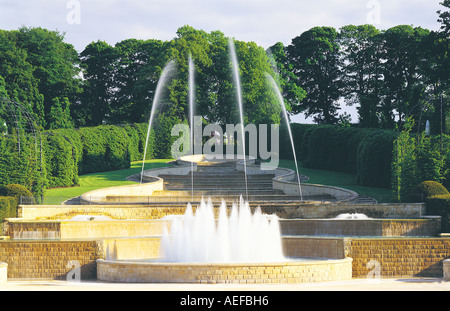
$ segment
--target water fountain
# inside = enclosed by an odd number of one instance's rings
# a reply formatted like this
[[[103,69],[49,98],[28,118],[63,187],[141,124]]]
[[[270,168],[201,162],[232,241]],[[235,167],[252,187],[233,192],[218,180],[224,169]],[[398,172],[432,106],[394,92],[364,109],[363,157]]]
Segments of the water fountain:
[[[194,73],[195,67],[191,55],[189,55],[189,102],[190,124],[190,140],[191,156],[195,155],[194,154],[194,121],[195,99],[195,93]],[[193,175],[194,167],[194,162],[191,162],[191,195],[192,201],[194,196],[194,173]]]
[[[170,74],[175,68],[175,63],[172,59],[163,69],[162,74],[157,84],[153,101],[149,120],[147,133],[144,150],[144,154],[142,166],[140,183],[142,184],[142,181],[146,157],[147,152],[148,142],[156,109],[164,86],[165,86],[166,81]]]
[[[105,281],[162,282],[238,283],[247,282],[255,283],[272,282],[298,282],[324,280],[333,280],[351,278],[351,258],[333,260],[325,259],[307,260],[303,258],[288,259],[284,255],[279,221],[277,215],[264,215],[258,207],[252,214],[248,202],[243,199],[242,194],[239,203],[233,203],[230,213],[224,200],[221,204],[217,220],[211,199],[202,199],[194,214],[191,204],[189,203],[183,216],[170,215],[163,220],[170,220],[170,230],[165,227],[162,236],[160,246],[161,253],[159,257],[148,260],[97,260],[98,278]],[[237,57],[233,41],[229,39],[230,55],[240,114],[246,198],[248,198],[248,186],[245,150],[245,139],[242,95]],[[194,65],[191,57],[189,57],[189,98],[191,129],[193,128],[194,94]],[[191,190],[193,199],[193,170],[191,165]],[[280,99],[280,104],[284,106],[284,102]],[[297,168],[297,180],[300,181]],[[191,130],[191,147],[193,136]],[[291,143],[293,138],[290,131]],[[286,111],[283,106],[287,122]]]
[[[230,37],[229,42],[230,57],[231,61],[233,70],[233,78],[236,88],[236,93],[237,97],[240,116],[242,150],[244,169],[244,175],[246,187],[246,197],[248,200],[248,193],[247,186],[248,182],[247,179],[247,175],[246,150],[245,152],[246,144],[244,128],[243,105],[241,86],[239,68],[239,66],[234,42]]]
[[[277,215],[264,215],[259,208],[252,214],[249,205],[241,198],[239,203],[233,203],[230,216],[228,216],[227,207],[225,201],[221,202],[217,222],[214,214],[213,204],[210,199],[206,201],[202,200],[194,215],[191,204],[187,208],[184,216],[174,218],[171,226],[170,235],[166,227],[161,240],[162,250],[161,260],[168,262],[240,263],[251,262],[279,262],[286,261],[282,251],[281,234]]]
[[[282,96],[278,86],[273,78],[270,74],[266,73],[266,78],[269,82],[276,94],[283,111],[284,118],[287,125],[289,135],[291,144],[291,146],[294,158],[294,161],[296,169],[297,179],[300,197],[300,201],[303,201],[303,198],[300,178],[297,159],[292,132],[291,130],[290,123],[287,113],[283,97]]]
[[[423,276],[435,276],[441,273],[440,260],[449,256],[449,238],[440,237],[440,218],[425,218],[425,204],[350,205],[338,199],[339,204],[298,202],[297,191],[291,203],[286,202],[286,193],[272,201],[237,201],[230,207],[223,202],[217,207],[208,199],[197,205],[184,204],[187,197],[171,205],[182,196],[171,193],[167,197],[141,201],[142,192],[159,190],[164,180],[160,179],[129,186],[107,188],[85,194],[82,199],[89,205],[34,206],[26,205],[19,207],[21,218],[6,220],[4,236],[11,239],[0,243],[1,259],[11,265],[8,274],[12,278],[50,278],[65,279],[76,267],[81,279],[96,279],[109,282],[194,283],[294,283],[348,280],[354,277],[364,277],[367,273],[367,260],[379,260],[383,268],[381,273],[391,276],[411,276],[416,273],[424,273]],[[169,63],[164,70],[155,93],[147,136],[148,141],[159,95],[175,64]],[[191,124],[194,111],[194,66],[191,58],[189,80]],[[282,182],[283,176],[288,176],[291,190],[298,186],[290,179],[295,172],[285,170],[285,174],[269,180],[272,188],[276,182]],[[191,158],[191,166],[155,169],[164,174],[170,169],[192,172],[193,163]],[[301,190],[305,198],[311,199],[310,184],[304,184]],[[356,219],[354,214],[345,215],[350,211],[366,213],[370,219]],[[328,188],[334,198],[341,197],[335,193],[346,189]],[[414,263],[399,271],[398,262],[408,262]],[[315,185],[314,189],[323,194],[327,186]],[[367,258],[367,248],[378,251],[371,253],[372,258]],[[280,218],[262,214],[276,212]],[[101,200],[91,199],[101,193]],[[262,202],[261,211],[254,206]],[[236,60],[233,70],[238,73]],[[209,248],[196,248],[208,244]],[[424,253],[425,248],[431,251]]]

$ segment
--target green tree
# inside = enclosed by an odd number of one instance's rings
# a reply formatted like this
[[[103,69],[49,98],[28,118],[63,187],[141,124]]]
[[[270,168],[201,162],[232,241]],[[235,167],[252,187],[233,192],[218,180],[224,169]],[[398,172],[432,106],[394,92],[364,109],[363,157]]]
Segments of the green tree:
[[[342,64],[341,52],[337,41],[338,37],[338,32],[333,27],[314,27],[293,39],[291,44],[288,48],[288,56],[292,64],[294,64],[294,73],[298,78],[300,82],[300,86],[306,91],[307,95],[303,101],[301,107],[306,116],[314,116],[315,122],[323,124],[335,124],[338,120],[338,110],[340,109],[338,101],[342,92],[341,68]]]
[[[48,121],[50,129],[54,129],[73,128],[73,122],[70,113],[70,103],[67,97],[61,98],[61,99],[57,97],[53,99],[53,100]]]
[[[78,125],[92,126],[104,124],[108,121],[108,117],[110,113],[110,104],[112,100],[113,82],[114,82],[116,53],[113,47],[103,41],[91,42],[80,55],[81,62],[81,66],[83,70],[84,78],[86,79],[83,96],[80,104],[75,107],[76,115],[76,120]]]
[[[378,127],[381,96],[381,90],[383,81],[382,70],[382,47],[380,43],[380,31],[371,25],[365,25],[359,26],[349,25],[341,28],[340,33],[339,40],[345,61],[343,82],[345,82],[345,100],[348,106],[358,105],[359,125],[362,127]]]
[[[148,41],[132,39],[127,39],[116,44],[114,48],[116,57],[113,61],[114,70],[116,74],[114,78],[113,85],[112,99],[110,105],[110,114],[108,122],[113,124],[126,123],[143,122],[142,115],[136,108],[139,97],[139,93],[136,91],[138,82],[140,77],[140,73],[146,65],[150,62],[153,51],[152,41]]]
[[[33,67],[28,61],[28,56],[26,51],[18,47],[16,43],[17,40],[15,34],[11,32],[0,30],[0,75],[4,80],[4,87],[9,98],[21,103],[25,107],[36,117],[37,123],[41,126],[45,125],[44,115],[43,96],[39,91],[37,79],[33,75]]]
[[[299,80],[297,76],[293,73],[293,64],[289,62],[287,55],[286,47],[280,42],[279,42],[269,48],[268,51],[269,56],[273,62],[272,67],[273,65],[276,75],[277,81],[282,92],[283,97],[286,103],[289,107],[286,108],[293,114],[296,114],[300,112],[300,104],[302,100],[306,95],[306,93],[299,85]]]
[[[419,27],[415,28],[405,25],[400,25],[388,29],[384,34],[384,47],[386,54],[386,60],[384,66],[384,100],[383,104],[386,112],[396,110],[400,122],[403,122],[418,107],[424,98],[426,86],[422,77],[422,73],[423,61],[426,56],[423,52],[423,42],[429,34],[429,31]],[[389,116],[384,114],[386,126],[392,128],[394,120],[392,112]]]
[[[67,98],[70,102],[74,102],[78,97],[81,92],[81,79],[78,77],[80,72],[78,54],[72,45],[64,42],[64,34],[61,34],[57,31],[52,31],[38,27],[39,28],[29,28],[23,27],[13,33],[16,38],[18,47],[26,52],[27,56],[27,60],[31,65],[33,69],[33,75],[38,84],[39,93],[43,95],[44,115],[46,123],[46,128],[55,128],[50,121],[53,117],[51,114],[53,102],[55,98]]]
[[[8,93],[7,93],[5,81],[1,75],[0,76],[0,98],[8,98]]]
[[[170,59],[170,58],[167,54],[167,50],[168,42],[156,40],[149,40],[144,43],[144,48],[149,54],[145,64],[140,69],[137,74],[137,79],[134,83],[132,92],[134,97],[133,100],[132,110],[134,110],[135,118],[141,122],[148,122],[149,116],[151,111],[157,85],[160,77],[165,66]]]
[[[417,180],[417,166],[415,149],[416,147],[416,141],[410,135],[412,129],[414,125],[414,121],[410,118],[407,118],[404,125],[404,129],[398,133],[396,140],[394,142],[394,146],[392,166],[392,187],[394,200],[399,202],[418,184]]]
[[[268,57],[266,52],[262,47],[258,46],[253,42],[247,42],[235,41],[237,57],[239,62],[239,66],[241,79],[244,110],[246,120],[245,123],[262,124],[278,124],[281,122],[282,112],[280,104],[271,89],[267,83],[265,73],[274,74]],[[233,104],[237,106],[237,101]],[[291,107],[286,108],[290,110]]]

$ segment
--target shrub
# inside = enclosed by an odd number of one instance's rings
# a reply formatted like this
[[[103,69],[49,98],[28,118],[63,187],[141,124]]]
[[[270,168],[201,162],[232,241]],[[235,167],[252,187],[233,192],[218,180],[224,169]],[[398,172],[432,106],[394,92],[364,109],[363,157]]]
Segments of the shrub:
[[[450,194],[445,194],[443,195],[438,195],[430,197],[426,200],[426,214],[428,215],[441,216],[442,218],[441,220],[442,232],[449,233],[450,231]]]
[[[0,189],[0,195],[9,197],[13,197],[16,198],[17,202],[20,204],[35,204],[35,201],[32,193],[25,187],[21,185],[17,184],[10,184]]]
[[[449,193],[447,189],[441,184],[437,182],[433,181],[425,181],[414,187],[412,191],[408,194],[407,199],[408,202],[423,202],[430,197],[441,195],[448,195]]]
[[[0,221],[2,221],[6,218],[16,218],[17,216],[17,208],[18,202],[16,198],[15,197],[1,196],[0,197]]]

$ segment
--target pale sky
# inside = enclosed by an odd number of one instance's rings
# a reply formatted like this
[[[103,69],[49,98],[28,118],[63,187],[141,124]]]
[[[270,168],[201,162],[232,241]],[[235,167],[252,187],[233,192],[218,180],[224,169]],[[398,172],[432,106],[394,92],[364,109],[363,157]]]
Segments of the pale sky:
[[[145,1],[133,0],[0,0],[0,29],[11,30],[24,26],[29,27],[41,27],[65,33],[65,41],[73,45],[79,53],[92,41],[103,40],[113,45],[127,38],[169,40],[175,37],[177,29],[183,25],[187,25],[210,32],[218,29],[227,36],[244,41],[253,41],[265,48],[279,42],[289,45],[292,39],[314,26],[331,26],[338,28],[347,25],[375,24],[380,30],[403,24],[423,27],[432,30],[439,28],[437,11],[444,8],[439,4],[442,0],[149,0]]]

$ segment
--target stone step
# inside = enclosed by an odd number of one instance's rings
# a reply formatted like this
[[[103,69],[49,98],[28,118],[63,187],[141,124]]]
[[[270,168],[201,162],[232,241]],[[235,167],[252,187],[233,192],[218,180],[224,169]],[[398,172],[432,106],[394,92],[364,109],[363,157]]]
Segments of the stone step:
[[[181,186],[185,185],[186,186],[194,184],[194,186],[199,186],[220,185],[231,186],[240,185],[244,185],[245,187],[245,180],[231,180],[218,179],[214,180],[204,180],[202,181],[198,180],[194,180],[193,182],[190,180],[174,180],[164,181],[164,184],[167,185]],[[247,180],[247,184],[249,185],[253,185],[258,186],[258,185],[267,186],[271,187],[273,183],[272,183],[271,179],[270,181],[259,181]]]
[[[371,197],[364,195],[358,195],[358,197],[350,203],[361,204],[377,204],[378,202],[377,200]]]
[[[245,175],[239,172],[237,173],[229,173],[231,174],[223,173],[210,173],[206,174],[200,173],[195,172],[193,176],[195,180],[196,179],[215,179],[219,178],[228,179],[244,179]],[[182,175],[166,175],[162,174],[158,177],[169,180],[177,180],[192,179],[192,174]],[[257,175],[247,175],[247,180],[271,180],[276,176],[272,174],[259,174]]]
[[[233,192],[231,193],[240,192],[245,192],[245,189],[248,189],[248,191],[262,191],[266,192],[270,191],[274,191],[273,188],[269,187],[270,186],[264,187],[248,186],[246,187],[241,185],[239,186],[232,187],[228,186],[212,185],[210,186],[204,186],[200,187],[198,186],[194,186],[194,190],[197,191],[220,192],[222,193],[227,192]],[[166,191],[191,191],[192,187],[193,186],[186,185],[184,186],[165,186],[164,189]]]
[[[199,202],[203,198],[211,198],[212,202],[219,203],[224,200],[227,202],[232,202],[239,201],[240,197],[244,197],[247,201],[247,197],[244,192],[243,194],[229,195],[230,194],[218,195],[206,195],[200,196],[196,195],[192,196],[187,195],[185,196],[152,196],[147,199],[145,199],[142,201],[156,202],[160,205],[165,202],[167,203],[176,202],[181,204],[181,202],[185,203],[192,202]],[[298,196],[275,195],[262,195],[248,194],[248,201],[254,202],[257,201],[298,201]]]
[[[248,193],[250,195],[278,195],[282,196],[286,195],[280,190],[270,189],[247,189],[247,192],[244,188],[238,189],[194,189],[194,195],[197,196],[212,196],[210,197],[227,195],[231,196],[242,195]],[[166,197],[171,196],[192,196],[191,190],[189,187],[184,189],[169,189],[158,191],[153,192],[152,196]]]

